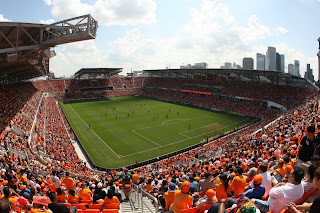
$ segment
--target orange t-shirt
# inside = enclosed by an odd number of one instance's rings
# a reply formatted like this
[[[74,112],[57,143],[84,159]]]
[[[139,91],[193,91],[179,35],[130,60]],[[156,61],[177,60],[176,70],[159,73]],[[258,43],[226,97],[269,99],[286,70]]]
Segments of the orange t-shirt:
[[[110,199],[107,197],[105,197],[104,202],[104,204],[114,204],[115,203],[120,204],[120,202],[116,196],[114,196]]]
[[[285,170],[283,166],[282,168],[279,168],[275,170],[279,173],[280,173],[280,174],[283,178],[285,175]]]
[[[246,179],[244,177],[236,176],[233,180],[229,188],[230,188],[231,191],[234,191],[234,194],[235,196],[243,193],[246,186]]]
[[[86,188],[82,189],[79,191],[79,196],[81,200],[92,200],[92,191],[90,189]]]
[[[193,206],[193,197],[188,194],[183,193],[181,190],[177,190],[174,195],[174,201],[178,199],[180,200],[178,201],[173,205],[173,209],[175,213],[180,213],[182,210],[190,208]],[[179,199],[181,196],[185,196],[183,198]]]
[[[74,196],[70,194],[68,194],[68,203],[77,203],[79,201],[79,197],[76,195]]]
[[[57,202],[60,203],[66,203],[67,201],[66,196],[64,195],[57,195]]]
[[[75,187],[75,183],[73,179],[71,178],[66,178],[62,180],[62,184],[64,184],[68,190],[70,189],[74,189]]]
[[[219,185],[216,189],[216,196],[219,202],[220,202],[221,199],[226,199],[228,198],[224,184],[219,184]]]
[[[133,176],[133,178],[132,182],[134,183],[138,183],[139,181],[139,175],[135,174],[131,175]]]
[[[166,201],[166,203],[165,207],[166,211],[169,211],[169,208],[172,203],[173,203],[174,199],[174,197],[175,191],[171,191],[173,192],[167,192],[163,194],[163,199],[167,200]]]

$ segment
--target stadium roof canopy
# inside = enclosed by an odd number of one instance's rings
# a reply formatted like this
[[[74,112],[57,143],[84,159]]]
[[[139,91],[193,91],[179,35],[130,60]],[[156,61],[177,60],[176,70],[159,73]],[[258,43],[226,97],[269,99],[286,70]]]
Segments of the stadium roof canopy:
[[[89,15],[84,15],[47,25],[41,24],[14,22],[0,22],[0,80],[14,81],[17,80],[23,80],[46,75],[49,73],[49,59],[57,54],[51,48],[57,45],[84,40],[93,39],[96,37],[96,32],[99,24]]]
[[[77,72],[75,73],[74,78],[80,79],[83,78],[89,79],[90,78],[99,78],[99,77],[103,78],[112,76],[117,74],[121,72],[123,68],[82,68]]]
[[[259,83],[263,83],[277,85],[297,87],[307,87],[311,89],[320,89],[309,81],[305,79],[285,73],[277,71],[267,71],[255,70],[233,69],[159,69],[157,70],[143,70],[144,74],[153,77],[159,77],[182,78],[192,78],[196,75],[204,76],[211,75],[222,77],[225,79],[246,82]]]

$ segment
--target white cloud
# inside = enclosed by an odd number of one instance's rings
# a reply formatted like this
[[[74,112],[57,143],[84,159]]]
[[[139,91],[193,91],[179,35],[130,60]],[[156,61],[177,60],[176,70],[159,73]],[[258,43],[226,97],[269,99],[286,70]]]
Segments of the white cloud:
[[[43,24],[51,24],[55,22],[54,19],[48,19],[46,20],[40,20],[40,23]]]
[[[87,40],[89,41],[84,41],[73,43],[63,45],[57,47],[55,51],[56,51],[57,55],[50,60],[50,71],[55,73],[56,76],[70,76],[80,69],[84,67],[103,67],[107,66],[105,61],[105,57],[103,53],[96,47],[94,40]]]
[[[104,25],[126,25],[145,24],[156,23],[156,4],[154,0],[96,0],[93,4],[89,4],[81,2],[81,0],[52,0],[52,7],[51,12],[53,16],[60,19],[64,19],[87,14],[91,14],[96,20]]]
[[[52,0],[42,0],[44,1],[46,5],[50,6],[52,4]]]
[[[10,22],[13,21],[5,18],[4,17],[1,13],[0,16],[0,21],[3,22]]]
[[[53,59],[51,64],[54,71],[63,73],[63,69],[71,75],[83,67],[124,67],[124,73],[129,72],[132,67],[133,70],[150,69],[160,69],[170,65],[171,68],[179,68],[180,65],[184,64],[200,62],[207,62],[210,68],[218,68],[226,62],[235,62],[241,65],[243,57],[252,57],[255,61],[257,52],[266,52],[267,46],[262,44],[264,40],[275,37],[281,38],[282,35],[288,32],[284,27],[278,26],[274,28],[264,25],[255,14],[248,17],[248,22],[244,25],[239,25],[234,17],[231,13],[227,5],[215,1],[203,0],[200,9],[191,8],[191,16],[189,20],[177,30],[176,34],[168,38],[160,39],[146,38],[139,29],[130,29],[124,36],[120,37],[109,43],[107,50],[99,50],[96,46],[94,41],[64,45],[62,49],[57,50],[58,55]],[[300,60],[301,73],[302,77],[304,74],[306,63],[310,63],[312,68],[316,71],[316,57],[306,57],[301,52],[289,47],[284,43],[270,44],[276,47],[278,52],[286,55],[286,64],[291,63],[296,59]],[[62,65],[58,65],[60,59],[67,62]],[[91,47],[87,49],[87,44]]]

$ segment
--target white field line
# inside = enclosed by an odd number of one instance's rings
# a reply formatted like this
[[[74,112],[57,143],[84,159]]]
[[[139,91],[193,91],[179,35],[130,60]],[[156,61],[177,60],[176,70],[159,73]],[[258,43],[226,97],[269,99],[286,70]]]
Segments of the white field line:
[[[177,134],[181,134],[179,135],[186,137],[190,139],[190,137],[184,134],[180,133]]]
[[[136,132],[134,131],[136,130],[130,130],[133,132],[143,138],[151,142],[160,147],[162,147],[162,146],[148,138]]]
[[[115,153],[113,149],[110,149],[112,148],[108,146],[105,141],[103,141],[90,127],[90,129],[96,136],[100,141],[102,141],[105,146],[109,148],[107,149],[109,149],[120,159],[121,157]],[[86,124],[86,126],[88,126],[85,121],[81,118],[77,112],[68,104],[68,106],[72,109],[75,114],[77,114],[77,116],[81,119],[84,124]]]
[[[174,123],[178,123],[184,120],[194,120],[207,117],[216,117],[214,116],[201,116],[203,117],[199,117],[188,119],[174,119],[166,121],[165,122],[173,121],[174,120],[181,120],[179,121],[173,122],[165,125],[164,123],[163,125],[164,121],[161,125],[150,126],[136,129],[134,129],[135,131],[138,130],[146,129],[156,127],[169,125]]]
[[[138,152],[122,156],[122,157],[126,157],[138,154],[147,152],[161,148],[173,145],[179,143],[186,141],[190,139],[196,138],[202,135],[203,135],[202,133],[201,135],[193,136],[194,137],[189,137],[189,138],[177,141],[176,142],[161,146],[161,147],[152,148],[152,149],[145,150]],[[242,121],[234,123],[231,125],[236,125],[234,124],[240,123],[246,120],[249,120],[247,119],[243,119]]]
[[[194,129],[181,132],[179,134],[181,133],[190,132],[197,129],[202,129],[204,127],[209,126],[214,124],[210,124],[210,125],[203,126],[198,128],[194,128]],[[218,123],[213,123],[216,124]]]

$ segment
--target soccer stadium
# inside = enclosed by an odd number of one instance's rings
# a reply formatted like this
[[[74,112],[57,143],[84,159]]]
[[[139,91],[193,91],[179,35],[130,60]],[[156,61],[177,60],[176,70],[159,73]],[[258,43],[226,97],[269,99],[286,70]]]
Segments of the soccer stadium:
[[[50,71],[50,59],[60,53],[53,50],[54,46],[94,39],[97,35],[98,23],[91,15],[84,15],[49,24],[35,24],[19,22],[0,22],[0,107],[0,165],[1,169],[0,184],[0,212],[73,212],[94,213],[139,212],[175,212],[179,213],[250,212],[320,212],[320,175],[319,88],[309,80],[282,72],[244,69],[212,68],[143,69],[140,76],[122,75],[123,67],[82,68],[74,71],[74,76],[66,78],[55,78]]]

